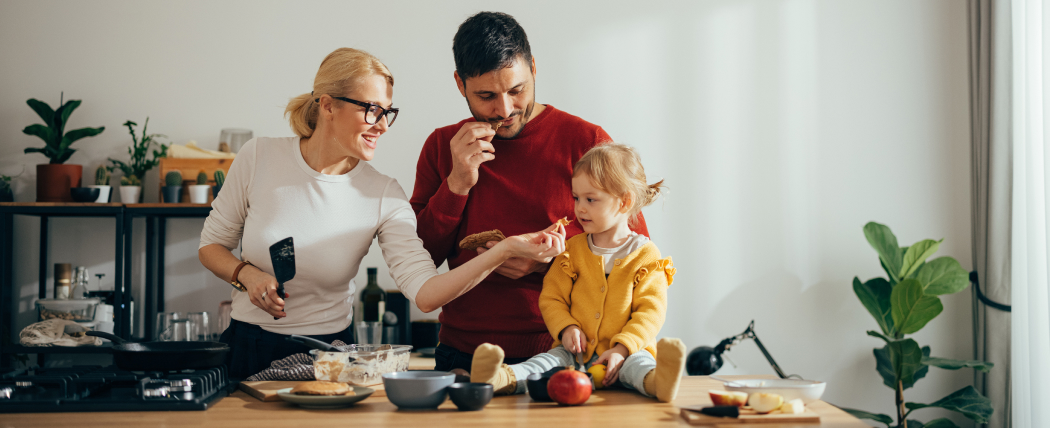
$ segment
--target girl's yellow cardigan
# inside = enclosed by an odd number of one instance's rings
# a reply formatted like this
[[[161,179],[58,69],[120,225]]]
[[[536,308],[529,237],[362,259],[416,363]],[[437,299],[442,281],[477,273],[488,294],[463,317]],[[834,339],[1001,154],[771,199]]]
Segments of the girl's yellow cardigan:
[[[560,334],[567,326],[578,325],[586,335],[589,342],[584,356],[587,361],[595,354],[599,355],[619,343],[623,344],[631,354],[641,349],[646,349],[655,356],[656,337],[665,320],[667,304],[667,287],[672,283],[675,270],[670,257],[661,260],[659,250],[651,241],[622,259],[616,259],[611,274],[606,278],[603,257],[593,254],[588,245],[587,234],[578,234],[566,242],[566,251],[556,258],[546,276],[539,300],[539,306],[546,325],[555,340],[554,347],[560,345]]]

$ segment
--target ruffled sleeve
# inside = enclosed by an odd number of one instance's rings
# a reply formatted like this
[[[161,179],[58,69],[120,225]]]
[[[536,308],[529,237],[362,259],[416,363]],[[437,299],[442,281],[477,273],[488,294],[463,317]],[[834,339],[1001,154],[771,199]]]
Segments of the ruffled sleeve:
[[[578,279],[578,275],[572,265],[570,257],[568,253],[564,253],[560,258],[560,268],[572,281],[576,281]]]
[[[633,353],[651,344],[655,343],[656,337],[666,319],[667,299],[667,289],[673,279],[675,272],[670,257],[663,259],[659,259],[646,265],[638,270],[635,276],[632,299],[632,311],[628,322],[620,333],[611,338],[610,345],[623,344],[629,352]]]

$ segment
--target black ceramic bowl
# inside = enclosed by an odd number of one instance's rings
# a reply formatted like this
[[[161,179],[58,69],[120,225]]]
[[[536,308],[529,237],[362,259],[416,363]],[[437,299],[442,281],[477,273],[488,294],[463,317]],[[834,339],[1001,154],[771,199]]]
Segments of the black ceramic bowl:
[[[78,188],[71,188],[70,190],[72,199],[77,202],[93,202],[97,200],[100,194],[100,188],[76,187]]]
[[[454,383],[446,388],[450,398],[460,411],[470,411],[481,410],[489,403],[493,396],[493,385],[485,383]]]
[[[535,373],[528,376],[526,380],[527,390],[529,395],[534,401],[543,402],[549,402],[553,401],[549,396],[547,392],[547,384],[551,376],[558,371],[566,369],[563,367],[555,367],[543,373]]]

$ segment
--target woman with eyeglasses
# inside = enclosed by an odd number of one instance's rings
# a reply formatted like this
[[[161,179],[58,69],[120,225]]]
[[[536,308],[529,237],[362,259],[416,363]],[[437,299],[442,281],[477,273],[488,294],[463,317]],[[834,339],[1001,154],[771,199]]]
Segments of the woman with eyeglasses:
[[[556,224],[544,231],[509,238],[455,270],[440,275],[416,233],[416,217],[400,184],[367,164],[375,155],[379,139],[397,119],[398,109],[392,107],[394,77],[376,57],[357,49],[339,48],[324,59],[316,75],[312,92],[293,98],[285,109],[296,137],[252,139],[240,149],[202,230],[199,255],[202,265],[234,286],[231,324],[219,339],[232,347],[226,361],[232,378],[242,379],[268,368],[271,362],[308,349],[285,338],[292,334],[309,336],[330,343],[337,339],[352,344],[351,322],[355,288],[354,279],[373,239],[378,238],[382,253],[399,290],[423,311],[429,312],[464,294],[509,257],[526,257],[544,261],[564,251],[564,229]],[[286,237],[294,237],[295,278],[283,284],[286,295],[279,296],[268,247]],[[231,253],[240,244],[240,259]]]

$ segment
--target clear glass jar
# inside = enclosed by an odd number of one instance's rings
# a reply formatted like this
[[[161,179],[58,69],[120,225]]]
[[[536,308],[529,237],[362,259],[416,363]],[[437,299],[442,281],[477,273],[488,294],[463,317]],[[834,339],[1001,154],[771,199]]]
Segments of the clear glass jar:
[[[83,299],[87,297],[88,289],[87,289],[90,276],[85,266],[77,266],[75,269],[74,275],[71,287],[70,298],[75,299]]]

